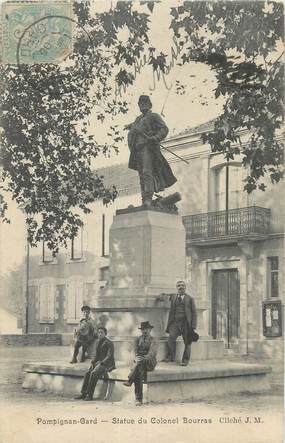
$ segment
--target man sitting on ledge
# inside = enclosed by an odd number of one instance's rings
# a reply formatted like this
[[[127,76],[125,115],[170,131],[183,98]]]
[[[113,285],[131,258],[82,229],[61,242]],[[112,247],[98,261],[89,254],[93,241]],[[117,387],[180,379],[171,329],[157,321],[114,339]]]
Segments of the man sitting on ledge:
[[[108,372],[112,371],[115,367],[114,352],[114,344],[110,339],[106,337],[107,333],[107,329],[101,325],[98,329],[98,343],[95,358],[91,360],[91,365],[85,375],[81,391],[81,395],[75,397],[75,399],[83,399],[88,401],[92,401],[96,385],[98,380],[106,377]]]
[[[153,326],[147,321],[141,323],[141,336],[135,339],[135,358],[134,362],[135,364],[128,377],[128,381],[124,382],[124,385],[129,387],[134,383],[135,387],[136,405],[141,405],[143,398],[143,381],[146,381],[147,371],[154,371],[157,361],[156,359],[157,347],[154,339],[151,335],[151,331]]]

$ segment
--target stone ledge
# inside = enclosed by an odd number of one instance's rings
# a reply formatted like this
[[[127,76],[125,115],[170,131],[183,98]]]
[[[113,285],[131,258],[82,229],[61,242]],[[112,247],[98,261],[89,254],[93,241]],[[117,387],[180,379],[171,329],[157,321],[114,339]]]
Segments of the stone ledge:
[[[211,362],[203,361],[196,361],[185,367],[181,367],[175,363],[165,363],[159,362],[154,371],[148,373],[148,383],[159,382],[205,379],[250,375],[266,374],[271,372],[271,367],[262,365],[246,363],[240,363],[224,361],[211,361]],[[73,364],[58,362],[55,361],[48,364],[46,362],[40,363],[30,363],[23,365],[24,372],[32,373],[58,375],[64,375],[72,377],[83,377],[90,365],[90,361],[82,363]],[[130,367],[121,362],[117,362],[117,368],[109,373],[109,379],[116,381],[123,381],[127,379]]]
[[[135,206],[131,205],[126,208],[116,210],[116,216],[124,214],[130,214],[140,212],[152,211],[153,212],[159,212],[165,214],[178,215],[178,213],[174,212],[174,211],[167,208],[168,207],[163,208],[158,206],[153,205],[147,208],[143,205],[139,206]]]
[[[186,367],[177,367],[176,363],[164,364],[160,364],[159,369],[153,372],[148,374],[148,382],[150,383],[160,381],[172,381],[206,379],[228,377],[248,375],[266,374],[271,372],[271,368],[267,366],[251,364],[237,363],[233,363],[225,361],[212,361],[211,362],[203,361],[196,361]]]
[[[268,367],[256,364],[211,361],[211,362],[197,361],[184,368],[174,364],[159,363],[154,371],[148,373],[148,379],[144,387],[144,399],[151,402],[187,401],[213,398],[231,393],[250,392],[263,392],[270,389],[269,379],[267,375],[272,369]],[[45,363],[30,363],[23,366],[25,374],[22,388],[37,391],[45,391],[55,395],[60,395],[66,397],[72,397],[81,391],[83,377],[91,362],[72,365],[54,361],[49,364]],[[122,382],[127,379],[130,367],[118,361],[116,369],[109,373],[109,380],[99,380],[95,391],[94,400],[107,400],[113,402],[126,402],[133,401],[134,396],[133,389],[126,388]]]
[[[170,303],[168,301],[164,302],[159,302],[155,296],[145,295],[140,288],[136,289],[118,288],[105,288],[105,295],[96,298],[96,307],[91,309],[94,312],[110,312],[117,311],[121,312],[121,310],[128,311],[132,312],[135,308],[137,310],[142,309],[148,309],[169,310]],[[162,289],[160,287],[156,292],[161,293]],[[131,295],[126,296],[126,293],[131,294]],[[136,296],[139,292],[140,296]],[[153,287],[151,290],[153,291]]]

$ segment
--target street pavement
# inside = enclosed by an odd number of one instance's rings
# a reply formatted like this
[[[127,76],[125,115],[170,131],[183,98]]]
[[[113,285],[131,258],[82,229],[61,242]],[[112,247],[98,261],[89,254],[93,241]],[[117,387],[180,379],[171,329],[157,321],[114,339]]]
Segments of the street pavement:
[[[282,443],[283,393],[280,380],[280,367],[276,371],[276,365],[272,375],[273,387],[270,393],[232,395],[201,401],[186,403],[148,404],[138,407],[133,404],[112,403],[100,401],[96,402],[84,402],[43,393],[28,392],[21,387],[23,377],[21,364],[39,360],[44,361],[55,360],[70,361],[71,348],[66,347],[4,347],[0,348],[0,443],[71,443],[75,442],[94,443],[141,443],[189,443]],[[271,364],[267,359],[266,364]]]

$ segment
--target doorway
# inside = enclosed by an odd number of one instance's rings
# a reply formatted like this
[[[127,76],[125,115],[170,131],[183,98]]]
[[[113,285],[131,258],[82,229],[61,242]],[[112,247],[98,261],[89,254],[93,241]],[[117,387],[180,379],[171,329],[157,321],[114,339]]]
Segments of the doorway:
[[[236,269],[227,269],[223,270],[214,270],[212,276],[212,335],[214,339],[220,339],[224,340],[226,348],[231,349],[235,343],[236,344],[239,337],[240,325],[240,286],[238,270]]]

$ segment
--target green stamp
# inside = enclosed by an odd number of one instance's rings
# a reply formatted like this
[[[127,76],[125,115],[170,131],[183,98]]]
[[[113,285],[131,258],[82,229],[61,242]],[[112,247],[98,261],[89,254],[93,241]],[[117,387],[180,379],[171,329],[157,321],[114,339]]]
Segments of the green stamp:
[[[2,63],[7,64],[27,64],[50,63],[61,63],[72,51],[72,32],[73,28],[72,9],[71,3],[58,1],[42,2],[16,1],[12,1],[2,3],[1,8],[2,42]]]

